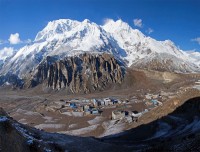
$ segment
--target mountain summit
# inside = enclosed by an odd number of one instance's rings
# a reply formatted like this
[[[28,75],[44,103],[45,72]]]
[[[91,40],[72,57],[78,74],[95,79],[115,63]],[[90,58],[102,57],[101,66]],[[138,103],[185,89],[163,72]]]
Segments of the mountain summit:
[[[40,63],[44,62],[45,59],[50,56],[60,60],[70,56],[77,56],[84,53],[95,54],[107,53],[112,55],[119,61],[124,63],[128,67],[148,69],[175,72],[195,72],[199,71],[199,64],[192,63],[196,60],[197,54],[187,53],[181,50],[170,40],[158,41],[150,37],[146,36],[138,30],[133,28],[121,20],[115,21],[111,19],[106,22],[103,26],[90,21],[87,19],[81,22],[75,20],[65,19],[60,19],[49,22],[46,27],[37,34],[34,42],[23,47],[17,52],[1,64],[0,74],[3,75],[10,73],[15,75],[22,79],[35,70]]]

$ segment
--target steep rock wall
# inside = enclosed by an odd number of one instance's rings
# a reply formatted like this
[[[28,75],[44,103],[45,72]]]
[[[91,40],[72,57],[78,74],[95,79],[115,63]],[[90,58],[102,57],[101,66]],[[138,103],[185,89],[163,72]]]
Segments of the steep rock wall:
[[[78,56],[67,57],[62,60],[57,60],[53,57],[47,57],[45,61],[42,62],[32,74],[30,83],[27,87],[33,87],[39,85],[37,84],[45,83],[46,87],[49,87],[53,89],[60,89],[65,88],[69,90],[73,93],[83,92],[86,93],[90,92],[94,90],[103,90],[109,85],[113,83],[122,83],[125,73],[124,69],[120,63],[112,56],[108,54],[100,54],[96,55],[88,54],[82,54]]]

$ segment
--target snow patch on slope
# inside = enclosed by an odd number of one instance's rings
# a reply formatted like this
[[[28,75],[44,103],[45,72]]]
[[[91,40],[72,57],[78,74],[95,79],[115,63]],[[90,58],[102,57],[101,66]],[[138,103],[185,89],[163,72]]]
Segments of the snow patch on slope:
[[[40,125],[36,125],[35,128],[40,129],[57,129],[61,128],[65,126],[64,124],[38,124]]]
[[[92,125],[88,127],[78,129],[74,130],[59,132],[62,133],[70,135],[82,135],[93,131],[96,130],[99,125],[98,124],[96,125]]]

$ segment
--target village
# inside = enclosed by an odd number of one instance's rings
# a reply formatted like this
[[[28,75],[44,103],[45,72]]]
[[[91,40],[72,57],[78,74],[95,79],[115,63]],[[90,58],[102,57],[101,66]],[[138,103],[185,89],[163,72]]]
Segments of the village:
[[[128,123],[135,122],[145,113],[158,106],[162,106],[162,102],[166,100],[171,94],[162,92],[161,94],[153,95],[155,94],[146,93],[143,98],[134,96],[128,99],[123,99],[115,97],[100,98],[86,99],[72,99],[68,100],[60,99],[60,101],[56,101],[50,105],[46,106],[45,110],[49,111],[58,112],[63,115],[72,116],[80,116],[78,117],[93,115],[101,115],[104,113],[105,109],[109,110],[110,108],[111,112],[111,115],[107,116],[108,117],[112,120],[123,120]],[[143,107],[142,109],[136,110],[134,109],[134,105],[139,104],[144,106]]]

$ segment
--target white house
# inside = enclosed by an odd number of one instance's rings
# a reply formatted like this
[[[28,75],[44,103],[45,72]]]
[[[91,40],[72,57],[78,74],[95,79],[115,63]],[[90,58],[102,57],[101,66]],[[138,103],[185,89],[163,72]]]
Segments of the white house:
[[[111,101],[111,99],[107,98],[102,99],[104,100],[105,107],[106,106],[108,106]]]
[[[116,120],[117,119],[123,119],[125,116],[125,112],[124,111],[120,111],[114,110],[116,111],[112,111],[112,119]]]

